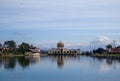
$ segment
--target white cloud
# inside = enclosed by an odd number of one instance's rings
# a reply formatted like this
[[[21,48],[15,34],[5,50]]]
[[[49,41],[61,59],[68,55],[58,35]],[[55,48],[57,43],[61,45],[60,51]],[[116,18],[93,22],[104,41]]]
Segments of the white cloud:
[[[61,1],[57,0],[1,0],[0,2],[1,2],[7,5],[11,5],[12,7],[12,5],[16,6],[21,3],[26,4],[26,6],[31,6],[29,7],[33,6],[31,7],[36,6],[41,6],[39,5],[41,2],[42,7],[44,4],[50,4],[59,5],[68,6],[72,5],[76,6],[80,6],[83,5],[81,6],[94,5],[100,5],[115,4],[120,4],[117,2],[120,2],[119,0],[113,0],[115,1],[111,0],[80,0],[82,1],[78,0],[73,0],[75,1],[71,0],[59,0]]]
[[[92,17],[97,18],[95,17],[99,18],[104,17],[102,18],[106,17],[104,18],[108,17],[113,18],[117,17],[116,18],[120,17],[119,14],[120,12],[118,10],[120,6],[116,6],[117,4],[119,5],[119,1],[117,0],[114,1],[110,0],[109,1],[107,0],[103,1],[99,0],[95,1],[97,0],[81,0],[83,1],[76,0],[72,1],[74,0],[59,0],[61,1],[56,0],[50,1],[52,0],[39,0],[41,1],[37,0],[5,0],[1,1],[1,6],[3,6],[3,8],[8,6],[9,9],[12,5],[12,9],[16,9],[15,10],[14,12],[18,11],[19,13],[20,14],[15,15],[15,14],[11,17],[13,18],[17,16],[18,18],[20,17],[21,19],[19,20],[23,20],[27,17],[28,20],[34,19],[38,20],[37,18],[41,19],[42,17],[42,20],[47,19],[49,20],[54,19],[62,19],[60,18],[64,19],[81,18],[94,18]],[[19,10],[23,10],[20,12],[19,11]],[[114,7],[115,6],[115,9]]]
[[[96,31],[97,30],[98,32],[98,30],[102,33],[101,31],[108,30],[106,31],[112,30],[114,30],[109,33],[105,33],[105,35],[107,34],[115,36],[116,35],[120,34],[120,33],[116,33],[116,30],[120,30],[120,14],[119,8],[120,10],[120,0],[76,0],[0,0],[0,12],[1,10],[0,17],[0,28],[6,30],[8,30],[7,29],[15,31],[16,30],[26,30],[28,31],[33,29],[40,30],[44,29],[61,30],[80,30],[80,34],[83,30],[86,33],[82,36],[87,35],[88,35],[92,33],[95,34],[95,36],[98,35]],[[79,47],[84,45],[86,46],[89,44],[85,42],[69,42],[69,41],[65,43],[67,47]],[[104,43],[102,44],[110,43],[111,41],[112,40],[107,37],[103,36],[99,36],[97,41]],[[38,41],[40,45],[44,47],[49,47],[57,41],[53,42],[48,42],[50,43],[44,42],[41,43]],[[87,34],[86,32],[87,30]]]
[[[109,37],[105,36],[98,36],[96,41],[98,41],[98,43],[101,43],[105,45],[109,44],[113,44],[114,40],[115,41],[115,45],[118,46],[120,45],[120,39],[110,39]]]
[[[14,29],[34,29],[32,28],[40,29],[42,28],[47,29],[45,28],[52,29],[73,29],[90,30],[103,29],[120,29],[120,14],[119,16],[120,12],[119,10],[120,6],[119,0],[96,0],[73,0],[51,0],[1,0],[0,3],[0,9],[2,13],[0,15],[0,22],[3,24],[9,24],[9,26]],[[7,25],[6,28],[10,29],[9,28]],[[1,28],[3,26],[1,25],[0,25]]]
[[[107,36],[100,35],[102,36],[97,36],[95,40],[94,38],[94,40],[90,42],[91,48],[92,49],[96,49],[100,47],[107,48],[105,46],[109,44],[112,44],[114,46],[115,45],[116,46],[120,46],[120,39],[114,39],[110,38]],[[115,41],[115,42],[114,43],[114,41]]]
[[[82,49],[82,51],[85,50],[85,48],[90,44],[88,42],[82,41],[62,41],[64,44],[65,48],[74,49]],[[42,49],[47,49],[56,48],[57,47],[57,43],[60,41],[31,41],[32,44],[36,45],[36,46],[41,48]],[[87,50],[88,49],[86,49],[86,50]]]
[[[106,48],[105,47],[105,46],[112,43],[112,39],[108,38],[110,37],[104,36],[100,35],[102,36],[97,36],[94,40],[90,42],[91,48],[91,50],[96,49],[100,47]]]
[[[104,44],[108,44],[112,42],[112,38],[111,40],[109,37],[105,36],[98,36],[97,39],[97,41]]]
[[[90,51],[90,44],[91,46],[91,50],[94,49],[94,45],[96,50],[97,48],[101,47],[105,48],[106,45],[111,44],[113,43],[113,39],[110,38],[106,36],[104,36],[100,35],[102,36],[97,36],[96,39],[95,39],[92,41],[91,42],[87,41],[79,41],[81,40],[77,41],[62,41],[64,44],[65,48],[74,49],[81,49],[81,51]],[[42,41],[38,40],[38,41],[33,40],[28,42],[32,42],[30,43],[36,46],[41,48],[42,49],[47,49],[56,48],[57,46],[57,42],[58,44],[59,40],[55,41],[57,40]],[[116,40],[115,45],[116,43],[116,46],[120,45],[120,40]]]

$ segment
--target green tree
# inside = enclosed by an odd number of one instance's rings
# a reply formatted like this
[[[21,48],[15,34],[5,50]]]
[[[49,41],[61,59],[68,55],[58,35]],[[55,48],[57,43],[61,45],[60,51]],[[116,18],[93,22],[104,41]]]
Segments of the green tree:
[[[6,41],[4,42],[4,46],[8,46],[10,48],[16,48],[16,43],[12,40],[10,41]]]
[[[0,45],[1,46],[2,46],[1,42]]]
[[[1,49],[2,44],[0,42],[0,52],[2,51],[2,47]]]
[[[112,46],[113,45],[109,44],[105,47],[108,49],[112,48]]]
[[[96,49],[96,53],[98,53],[103,54],[106,50],[100,47],[101,48]]]
[[[30,48],[30,45],[27,43],[23,42],[20,46],[19,44],[19,52],[23,54]]]
[[[120,48],[120,46],[117,46],[117,48]]]

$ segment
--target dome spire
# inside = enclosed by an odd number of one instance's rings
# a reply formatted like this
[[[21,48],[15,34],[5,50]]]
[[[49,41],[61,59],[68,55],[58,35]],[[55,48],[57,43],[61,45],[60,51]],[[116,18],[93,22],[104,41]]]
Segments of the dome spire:
[[[58,42],[57,45],[58,48],[61,47],[63,48],[64,47],[64,43],[62,43],[62,41]]]

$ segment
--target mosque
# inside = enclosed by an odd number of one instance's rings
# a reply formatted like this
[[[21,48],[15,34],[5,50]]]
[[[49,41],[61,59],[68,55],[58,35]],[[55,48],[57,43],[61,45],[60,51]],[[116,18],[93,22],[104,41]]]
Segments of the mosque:
[[[53,48],[48,51],[48,55],[49,54],[62,55],[62,54],[65,55],[78,54],[80,54],[80,49],[75,49],[69,50],[71,49],[64,48],[64,43],[61,41],[57,43],[57,48]]]

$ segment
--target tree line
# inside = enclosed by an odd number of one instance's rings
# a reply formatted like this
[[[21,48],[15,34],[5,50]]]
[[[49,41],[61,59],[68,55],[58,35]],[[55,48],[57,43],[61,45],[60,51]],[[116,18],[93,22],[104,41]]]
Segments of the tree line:
[[[109,44],[105,46],[106,48],[99,47],[99,48],[88,51],[84,52],[81,53],[84,54],[89,55],[94,54],[109,54],[110,52],[108,51],[112,49],[116,49],[119,50],[116,48],[120,48],[120,46],[115,47],[111,44]],[[116,51],[116,53],[117,53],[117,52]]]
[[[28,49],[33,47],[34,46],[27,43],[23,42],[19,45],[16,45],[16,42],[12,40],[8,40],[10,41],[5,41],[3,45],[0,43],[0,53],[3,54],[23,54],[28,50],[30,50]]]

